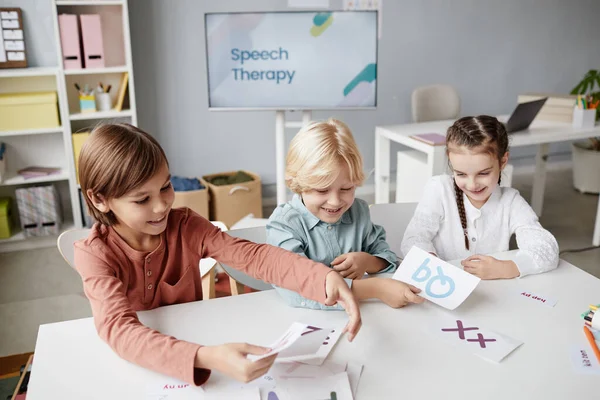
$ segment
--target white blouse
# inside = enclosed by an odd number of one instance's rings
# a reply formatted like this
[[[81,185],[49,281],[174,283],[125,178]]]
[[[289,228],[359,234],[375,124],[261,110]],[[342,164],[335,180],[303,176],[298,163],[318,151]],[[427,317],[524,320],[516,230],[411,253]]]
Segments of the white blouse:
[[[558,244],[552,234],[541,226],[536,215],[530,206],[515,189],[498,186],[484,205],[479,210],[471,204],[467,196],[463,192],[463,198],[467,220],[467,227],[470,250],[465,249],[464,236],[455,196],[453,177],[449,175],[440,175],[431,178],[426,187],[414,215],[405,232],[401,247],[403,256],[414,245],[426,251],[435,253],[444,260],[464,259],[473,254],[489,254],[509,250],[509,240],[514,232],[519,250],[513,260],[519,269],[521,277],[531,274],[546,272],[557,267],[559,260]]]

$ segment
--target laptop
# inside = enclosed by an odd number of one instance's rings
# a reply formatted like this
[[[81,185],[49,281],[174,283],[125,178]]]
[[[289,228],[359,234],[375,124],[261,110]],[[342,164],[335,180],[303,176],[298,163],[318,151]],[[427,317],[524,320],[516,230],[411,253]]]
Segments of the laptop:
[[[504,123],[507,133],[511,133],[527,129],[535,118],[546,101],[547,97],[542,99],[528,102],[520,103],[517,106],[506,123]]]

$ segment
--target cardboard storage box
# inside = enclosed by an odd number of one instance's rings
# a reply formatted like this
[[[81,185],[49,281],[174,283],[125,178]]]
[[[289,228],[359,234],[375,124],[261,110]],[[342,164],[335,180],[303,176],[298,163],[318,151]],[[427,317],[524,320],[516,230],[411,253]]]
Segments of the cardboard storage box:
[[[175,197],[172,208],[187,207],[191,209],[205,218],[209,220],[209,192],[207,188],[207,183],[202,178],[198,178],[201,184],[205,187],[204,189],[188,191],[175,191]]]
[[[52,128],[59,127],[60,125],[57,103],[57,96],[56,92],[35,92],[31,93],[18,93],[0,94],[0,131],[37,129],[42,128]]]
[[[208,181],[217,176],[232,176],[237,174],[237,171],[233,171],[203,176],[209,190],[210,200],[210,219],[213,221],[220,221],[224,223],[229,227],[247,215],[251,213],[258,218],[262,218],[262,200],[261,181],[259,176],[247,171],[241,171],[252,177],[252,181],[234,184],[218,186],[212,184]]]

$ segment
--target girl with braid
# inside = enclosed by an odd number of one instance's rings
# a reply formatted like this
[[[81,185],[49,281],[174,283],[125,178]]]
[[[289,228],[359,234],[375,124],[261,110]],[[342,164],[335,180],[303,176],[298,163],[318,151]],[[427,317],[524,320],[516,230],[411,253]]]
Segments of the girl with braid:
[[[541,226],[536,215],[528,203],[522,198],[517,190],[500,186],[502,171],[508,162],[508,135],[503,124],[494,117],[483,115],[458,119],[447,131],[447,154],[452,174],[432,177],[427,184],[420,202],[406,230],[401,247],[402,254],[406,254],[413,245],[447,260],[460,259],[465,271],[484,279],[507,279],[545,272],[556,268],[558,264],[558,245],[553,235]],[[509,250],[509,241],[512,234],[516,235],[519,250],[512,260],[499,260],[486,254]]]

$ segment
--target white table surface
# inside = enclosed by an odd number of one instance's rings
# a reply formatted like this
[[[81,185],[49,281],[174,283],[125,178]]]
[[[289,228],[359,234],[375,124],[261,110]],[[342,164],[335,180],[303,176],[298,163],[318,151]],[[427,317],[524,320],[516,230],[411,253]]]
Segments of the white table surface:
[[[352,344],[343,337],[331,353],[330,360],[365,364],[356,399],[422,398],[493,399],[590,399],[597,395],[598,376],[576,374],[571,364],[570,349],[573,344],[587,344],[582,328],[584,322],[579,316],[590,303],[599,302],[600,280],[562,260],[559,269],[545,274],[506,281],[482,281],[469,298],[452,313],[431,303],[399,309],[392,309],[380,303],[368,302],[361,305],[363,327]],[[91,318],[40,326],[27,399],[144,399],[148,384],[159,383],[165,377],[119,359],[97,335]],[[139,313],[142,322],[167,334],[207,345],[241,341],[265,345],[273,341],[295,321],[331,326],[345,323],[345,313],[290,308],[279,299],[276,291],[264,292],[165,307]],[[445,343],[433,339],[423,329],[441,314],[453,316],[523,341],[523,345],[497,365]],[[558,303],[552,308],[522,298],[519,293],[524,290],[557,299]],[[219,379],[218,374],[210,379]]]

